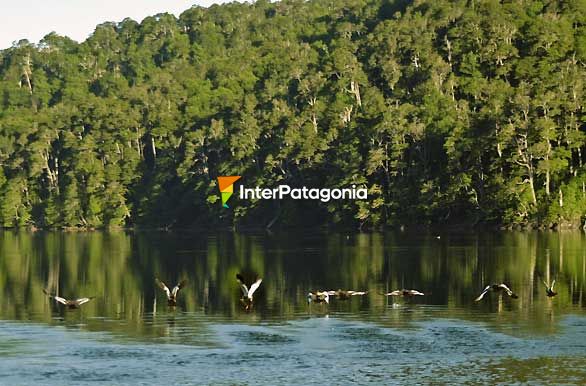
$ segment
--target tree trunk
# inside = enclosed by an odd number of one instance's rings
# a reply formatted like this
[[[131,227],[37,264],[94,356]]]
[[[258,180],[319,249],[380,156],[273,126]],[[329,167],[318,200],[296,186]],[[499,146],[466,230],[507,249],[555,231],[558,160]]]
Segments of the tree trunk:
[[[531,170],[529,170],[529,183],[531,191],[533,205],[537,205],[536,195],[535,192],[534,185],[534,181],[533,174]]]
[[[358,82],[355,82],[354,80],[350,82],[351,91],[355,97],[357,105],[360,107],[362,106],[361,99]]]
[[[550,194],[550,171],[549,164],[546,169],[545,192],[548,197]],[[548,139],[547,142],[547,152],[545,157],[545,161],[548,162],[549,160],[549,155],[551,151],[551,144]]]
[[[142,147],[141,140],[141,136],[140,131],[138,127],[136,127],[136,137],[137,151],[141,160],[143,157]]]
[[[25,77],[29,91],[29,92],[32,96],[33,91],[32,88],[32,84],[30,79],[30,75],[32,75],[30,68],[30,55],[28,55],[26,59],[26,61],[23,66],[23,74]]]
[[[154,137],[151,136],[151,145],[153,157],[154,158],[156,159],[156,149]]]

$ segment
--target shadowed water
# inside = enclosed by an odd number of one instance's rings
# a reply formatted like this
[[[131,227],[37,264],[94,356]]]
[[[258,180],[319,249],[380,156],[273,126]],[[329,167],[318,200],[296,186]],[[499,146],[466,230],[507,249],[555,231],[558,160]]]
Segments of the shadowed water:
[[[583,233],[456,233],[440,235],[397,233],[348,234],[319,232],[315,233],[242,234],[234,233],[19,233],[5,232],[0,234],[0,384],[34,385],[133,384],[256,384],[437,383],[464,382],[473,384],[548,383],[582,384],[586,378],[586,321],[584,288],[586,280],[586,238]],[[306,304],[308,290],[339,289],[369,290],[368,295],[347,300],[332,299],[330,304]],[[244,310],[235,276],[239,271],[251,282],[256,276],[264,278],[251,311]],[[45,288],[64,297],[96,296],[79,310],[65,310],[41,292]],[[189,284],[180,291],[177,308],[168,308],[164,293],[155,285],[155,276],[171,285],[184,278]],[[520,296],[517,300],[493,293],[476,304],[474,299],[488,282],[505,282]],[[416,288],[427,294],[410,300],[387,298],[381,293],[400,288]],[[542,280],[556,280],[557,297],[547,298]]]

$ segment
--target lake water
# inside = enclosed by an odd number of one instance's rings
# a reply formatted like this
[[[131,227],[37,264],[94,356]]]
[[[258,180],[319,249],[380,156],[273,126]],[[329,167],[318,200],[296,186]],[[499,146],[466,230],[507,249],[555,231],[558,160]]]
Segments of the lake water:
[[[465,382],[471,384],[584,384],[586,380],[586,235],[580,232],[562,233],[444,233],[440,235],[415,233],[370,233],[352,234],[315,231],[273,233],[117,233],[1,232],[0,239],[0,385],[33,385],[294,384],[397,384]],[[308,290],[340,289],[369,290],[369,294],[346,300],[332,299],[329,305],[306,302]],[[251,282],[256,276],[264,278],[251,310],[244,309],[235,275],[240,272]],[[164,293],[155,285],[155,276],[171,285],[184,278],[189,284],[179,292],[177,308],[168,308]],[[96,296],[78,310],[64,310],[42,292],[44,288],[65,297]],[[491,282],[508,284],[519,296],[518,300],[492,293],[477,304],[473,299]],[[389,299],[381,293],[400,288],[418,289],[427,295],[411,299]],[[556,280],[557,297],[547,298],[542,280]]]

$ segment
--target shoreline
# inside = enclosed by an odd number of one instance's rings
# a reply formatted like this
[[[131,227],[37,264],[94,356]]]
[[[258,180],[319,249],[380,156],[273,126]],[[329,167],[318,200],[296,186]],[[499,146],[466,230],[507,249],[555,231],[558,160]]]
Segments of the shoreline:
[[[550,232],[570,232],[577,231],[586,232],[586,224],[554,224],[549,226],[541,225],[530,225],[526,226],[516,225],[471,224],[461,223],[454,223],[452,224],[409,224],[362,228],[348,226],[326,225],[300,226],[281,226],[270,228],[259,226],[219,226],[197,227],[141,227],[137,226],[127,227],[101,227],[97,228],[87,227],[38,227],[34,226],[14,227],[0,227],[0,231],[6,231],[51,232],[76,233],[107,232],[166,232],[170,233],[189,232],[218,232],[255,233],[260,232],[275,233],[291,231],[325,231],[358,233],[395,232],[424,232],[435,233],[458,232],[479,232],[484,231],[497,232],[502,231],[506,232],[510,231],[523,232],[533,231]]]

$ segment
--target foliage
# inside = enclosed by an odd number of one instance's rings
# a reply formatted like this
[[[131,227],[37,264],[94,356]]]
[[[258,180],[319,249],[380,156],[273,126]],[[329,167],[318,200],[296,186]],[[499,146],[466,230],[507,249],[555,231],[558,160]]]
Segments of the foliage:
[[[176,18],[168,13],[149,17],[139,24],[131,20],[102,24],[81,44],[51,32],[37,45],[23,40],[0,52],[0,219],[3,227],[205,226],[219,224],[265,225],[278,218],[278,224],[338,223],[374,227],[386,224],[459,222],[513,225],[543,225],[580,224],[586,216],[584,169],[586,10],[584,1],[475,2],[438,0],[391,2],[379,0],[288,0],[279,2],[233,3],[208,8],[192,7]],[[353,184],[370,189],[369,202],[234,201],[234,210],[226,211],[213,197],[219,194],[213,180],[220,175],[242,175],[245,185],[271,187],[283,182],[292,186],[345,187]]]

